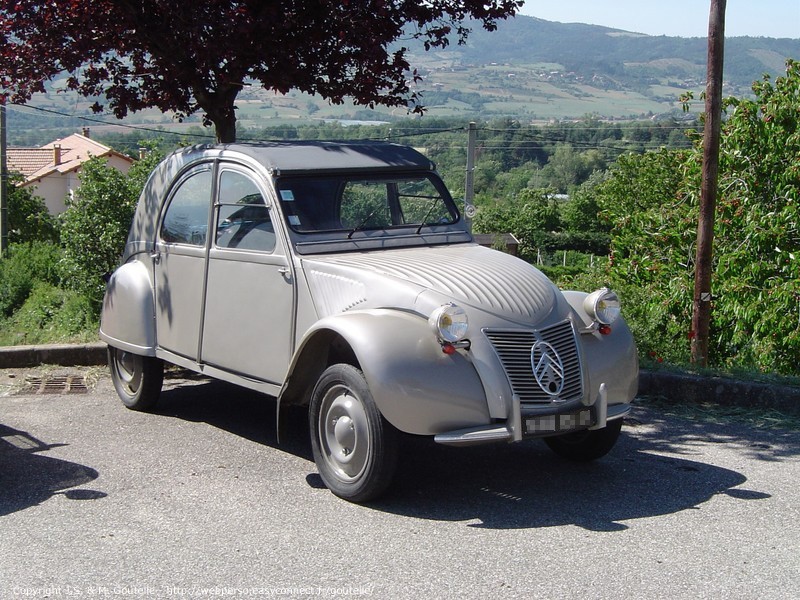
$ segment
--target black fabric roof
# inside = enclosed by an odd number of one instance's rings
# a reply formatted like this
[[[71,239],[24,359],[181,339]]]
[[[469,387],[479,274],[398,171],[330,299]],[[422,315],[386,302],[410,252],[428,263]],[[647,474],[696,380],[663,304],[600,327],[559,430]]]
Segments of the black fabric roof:
[[[281,174],[315,172],[315,173],[350,169],[377,169],[390,171],[397,170],[419,169],[432,170],[435,166],[427,157],[410,147],[386,142],[340,142],[301,141],[297,142],[269,142],[249,144],[231,144],[220,147],[223,151],[230,150],[249,155],[268,168],[277,171]]]

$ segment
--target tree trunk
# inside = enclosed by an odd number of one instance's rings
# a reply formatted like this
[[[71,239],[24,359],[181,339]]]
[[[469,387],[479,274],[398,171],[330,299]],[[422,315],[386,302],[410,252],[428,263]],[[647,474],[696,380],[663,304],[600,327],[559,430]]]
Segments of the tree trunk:
[[[205,111],[204,124],[212,123],[214,124],[217,143],[232,143],[236,141],[236,119],[234,102],[243,85],[227,84],[214,91],[194,89],[194,96],[199,106]]]
[[[236,141],[236,119],[233,104],[231,103],[230,107],[216,118],[212,120],[214,124],[217,143],[232,143]]]

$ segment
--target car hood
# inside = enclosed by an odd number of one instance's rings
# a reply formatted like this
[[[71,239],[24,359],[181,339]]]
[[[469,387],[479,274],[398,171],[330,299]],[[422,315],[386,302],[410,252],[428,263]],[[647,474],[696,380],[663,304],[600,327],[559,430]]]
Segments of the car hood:
[[[452,301],[516,321],[535,322],[550,312],[555,302],[556,288],[538,269],[516,257],[474,244],[456,246],[387,250],[319,257],[304,260],[304,269],[319,312],[323,316],[357,308],[393,307],[418,310],[421,296],[427,291],[434,292],[432,302]]]

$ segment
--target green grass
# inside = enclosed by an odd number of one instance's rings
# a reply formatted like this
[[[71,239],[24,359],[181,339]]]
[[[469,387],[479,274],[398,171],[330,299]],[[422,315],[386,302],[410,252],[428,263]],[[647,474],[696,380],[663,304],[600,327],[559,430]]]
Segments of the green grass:
[[[97,341],[99,324],[88,301],[76,292],[62,289],[46,283],[37,283],[30,295],[21,307],[11,316],[0,321],[0,346],[34,345],[56,343],[83,343]]]

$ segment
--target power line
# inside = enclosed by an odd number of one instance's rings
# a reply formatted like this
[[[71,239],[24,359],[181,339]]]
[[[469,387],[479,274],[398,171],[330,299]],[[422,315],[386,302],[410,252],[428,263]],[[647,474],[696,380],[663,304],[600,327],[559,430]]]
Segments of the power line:
[[[489,139],[479,143],[480,150],[532,150],[536,149],[547,151],[557,149],[559,144],[565,144],[575,148],[586,150],[599,150],[611,152],[625,152],[638,149],[655,149],[651,144],[659,142],[632,140],[625,146],[578,140],[570,141],[564,136],[547,135],[561,132],[543,130],[539,131],[528,128],[513,128],[501,129],[490,127],[478,127],[477,132],[504,134],[512,133],[516,139],[504,140],[504,144],[497,140]],[[164,129],[118,122],[112,123],[101,119],[83,115],[68,114],[57,110],[15,103],[13,105],[65,118],[76,119],[107,126],[114,126],[136,131],[186,138],[209,139],[214,135],[186,131],[177,132]],[[450,133],[467,132],[466,125],[448,128],[436,127],[421,129],[389,127],[389,132],[378,135],[347,139],[362,141],[395,140]],[[281,141],[275,138],[243,136],[238,139],[243,142],[260,142]],[[571,131],[605,131],[603,127],[583,128],[578,125],[562,133],[567,134]],[[647,127],[647,129],[662,130],[686,130],[691,128],[676,126]],[[691,141],[684,144],[671,144],[670,147],[678,149],[692,148]],[[457,150],[466,150],[466,145],[449,144],[447,148]],[[286,131],[297,130],[295,126],[287,126]],[[624,137],[614,141],[625,143]],[[664,147],[664,143],[656,147]]]
[[[143,126],[127,124],[122,122],[112,123],[96,118],[80,115],[72,115],[51,109],[28,105],[24,105],[13,103],[17,106],[24,106],[30,109],[63,117],[77,119],[93,123],[109,126],[116,126],[139,131],[143,131],[162,134],[176,135],[190,137],[208,138],[210,136],[188,132],[171,132],[161,129]]]

